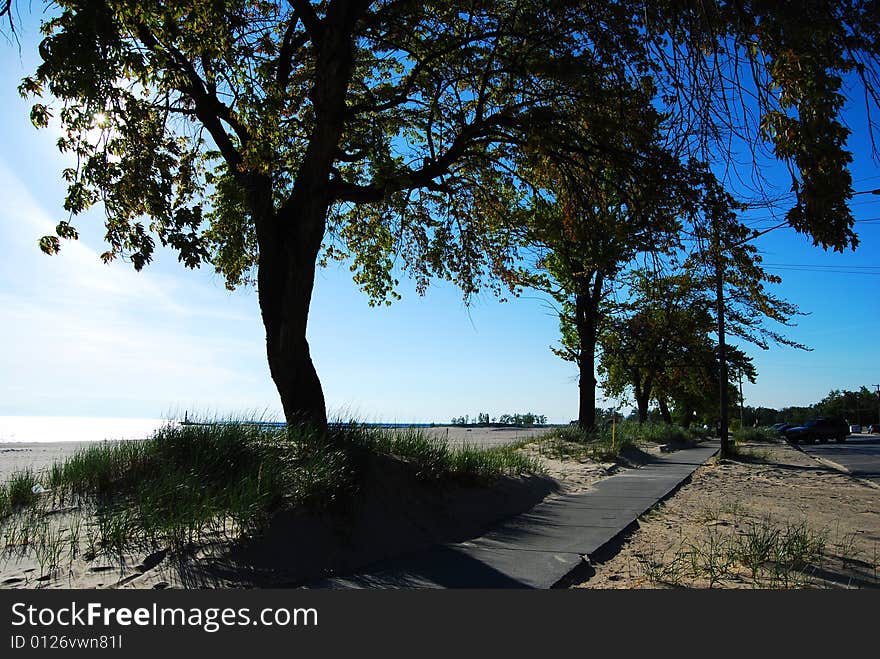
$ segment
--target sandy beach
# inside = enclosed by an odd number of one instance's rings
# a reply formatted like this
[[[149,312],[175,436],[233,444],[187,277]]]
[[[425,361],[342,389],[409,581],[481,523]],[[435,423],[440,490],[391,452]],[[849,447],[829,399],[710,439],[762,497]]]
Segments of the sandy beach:
[[[530,427],[477,427],[447,426],[438,426],[424,429],[432,436],[448,441],[450,445],[471,445],[485,448],[513,443],[545,434],[552,430],[554,426]]]
[[[73,454],[81,448],[96,443],[90,442],[0,442],[0,481],[6,480],[14,472],[28,469],[39,471],[48,468],[56,461],[61,460]]]

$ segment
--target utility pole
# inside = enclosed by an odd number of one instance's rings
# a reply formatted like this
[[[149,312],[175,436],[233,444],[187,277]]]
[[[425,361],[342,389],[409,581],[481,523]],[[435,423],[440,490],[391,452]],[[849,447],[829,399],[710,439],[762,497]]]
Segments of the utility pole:
[[[713,246],[715,266],[715,274],[717,313],[718,351],[719,365],[719,401],[720,405],[719,424],[719,434],[721,442],[721,457],[730,457],[731,452],[729,442],[729,415],[727,357],[725,331],[724,276],[724,262],[722,252],[720,230],[715,220],[713,230]]]
[[[740,428],[743,429],[744,427],[744,407],[743,384],[743,371],[741,367],[739,373],[739,383],[740,405]]]
[[[717,220],[713,220],[712,227],[711,249],[714,258],[717,305],[717,328],[719,343],[718,349],[719,365],[719,400],[720,406],[719,433],[721,441],[721,457],[730,457],[729,430],[729,407],[727,383],[727,358],[725,341],[724,304],[724,265],[720,231]],[[727,249],[733,249],[769,233],[790,225],[788,219],[763,231],[756,231],[749,237],[727,247]],[[852,196],[864,194],[880,195],[880,188],[872,190],[853,192]],[[878,395],[880,400],[880,384],[875,384]],[[878,423],[880,423],[880,405],[878,405]]]
[[[717,329],[719,343],[718,347],[719,367],[719,394],[720,408],[719,431],[721,442],[721,457],[729,457],[730,451],[728,432],[729,425],[727,357],[726,352],[724,306],[724,284],[722,272],[722,265],[719,258],[716,267],[716,289],[718,325]]]
[[[880,384],[876,384],[874,385],[877,390],[878,398],[878,424],[880,424]]]

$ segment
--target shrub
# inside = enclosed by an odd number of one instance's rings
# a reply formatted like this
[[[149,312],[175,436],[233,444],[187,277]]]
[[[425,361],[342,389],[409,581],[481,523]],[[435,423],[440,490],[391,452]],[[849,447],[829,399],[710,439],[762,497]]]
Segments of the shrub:
[[[777,438],[777,433],[768,428],[746,428],[735,431],[733,434],[734,440],[741,442],[774,442]]]

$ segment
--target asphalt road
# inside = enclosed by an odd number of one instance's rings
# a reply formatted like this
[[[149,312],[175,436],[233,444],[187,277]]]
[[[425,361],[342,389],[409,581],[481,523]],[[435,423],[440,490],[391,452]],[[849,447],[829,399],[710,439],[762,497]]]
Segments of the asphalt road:
[[[800,444],[801,448],[810,455],[823,458],[843,466],[856,476],[871,480],[876,483],[880,484],[880,435],[872,435],[856,434],[848,437],[845,443],[840,444],[832,442],[825,444]]]

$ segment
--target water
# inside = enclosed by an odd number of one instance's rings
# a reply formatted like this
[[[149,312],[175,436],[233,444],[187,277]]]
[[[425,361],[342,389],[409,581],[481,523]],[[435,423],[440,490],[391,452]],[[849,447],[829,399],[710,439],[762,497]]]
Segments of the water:
[[[156,429],[168,423],[166,419],[152,418],[75,417],[19,416],[0,416],[0,443],[44,442],[74,442],[131,439],[144,439],[150,437]]]

